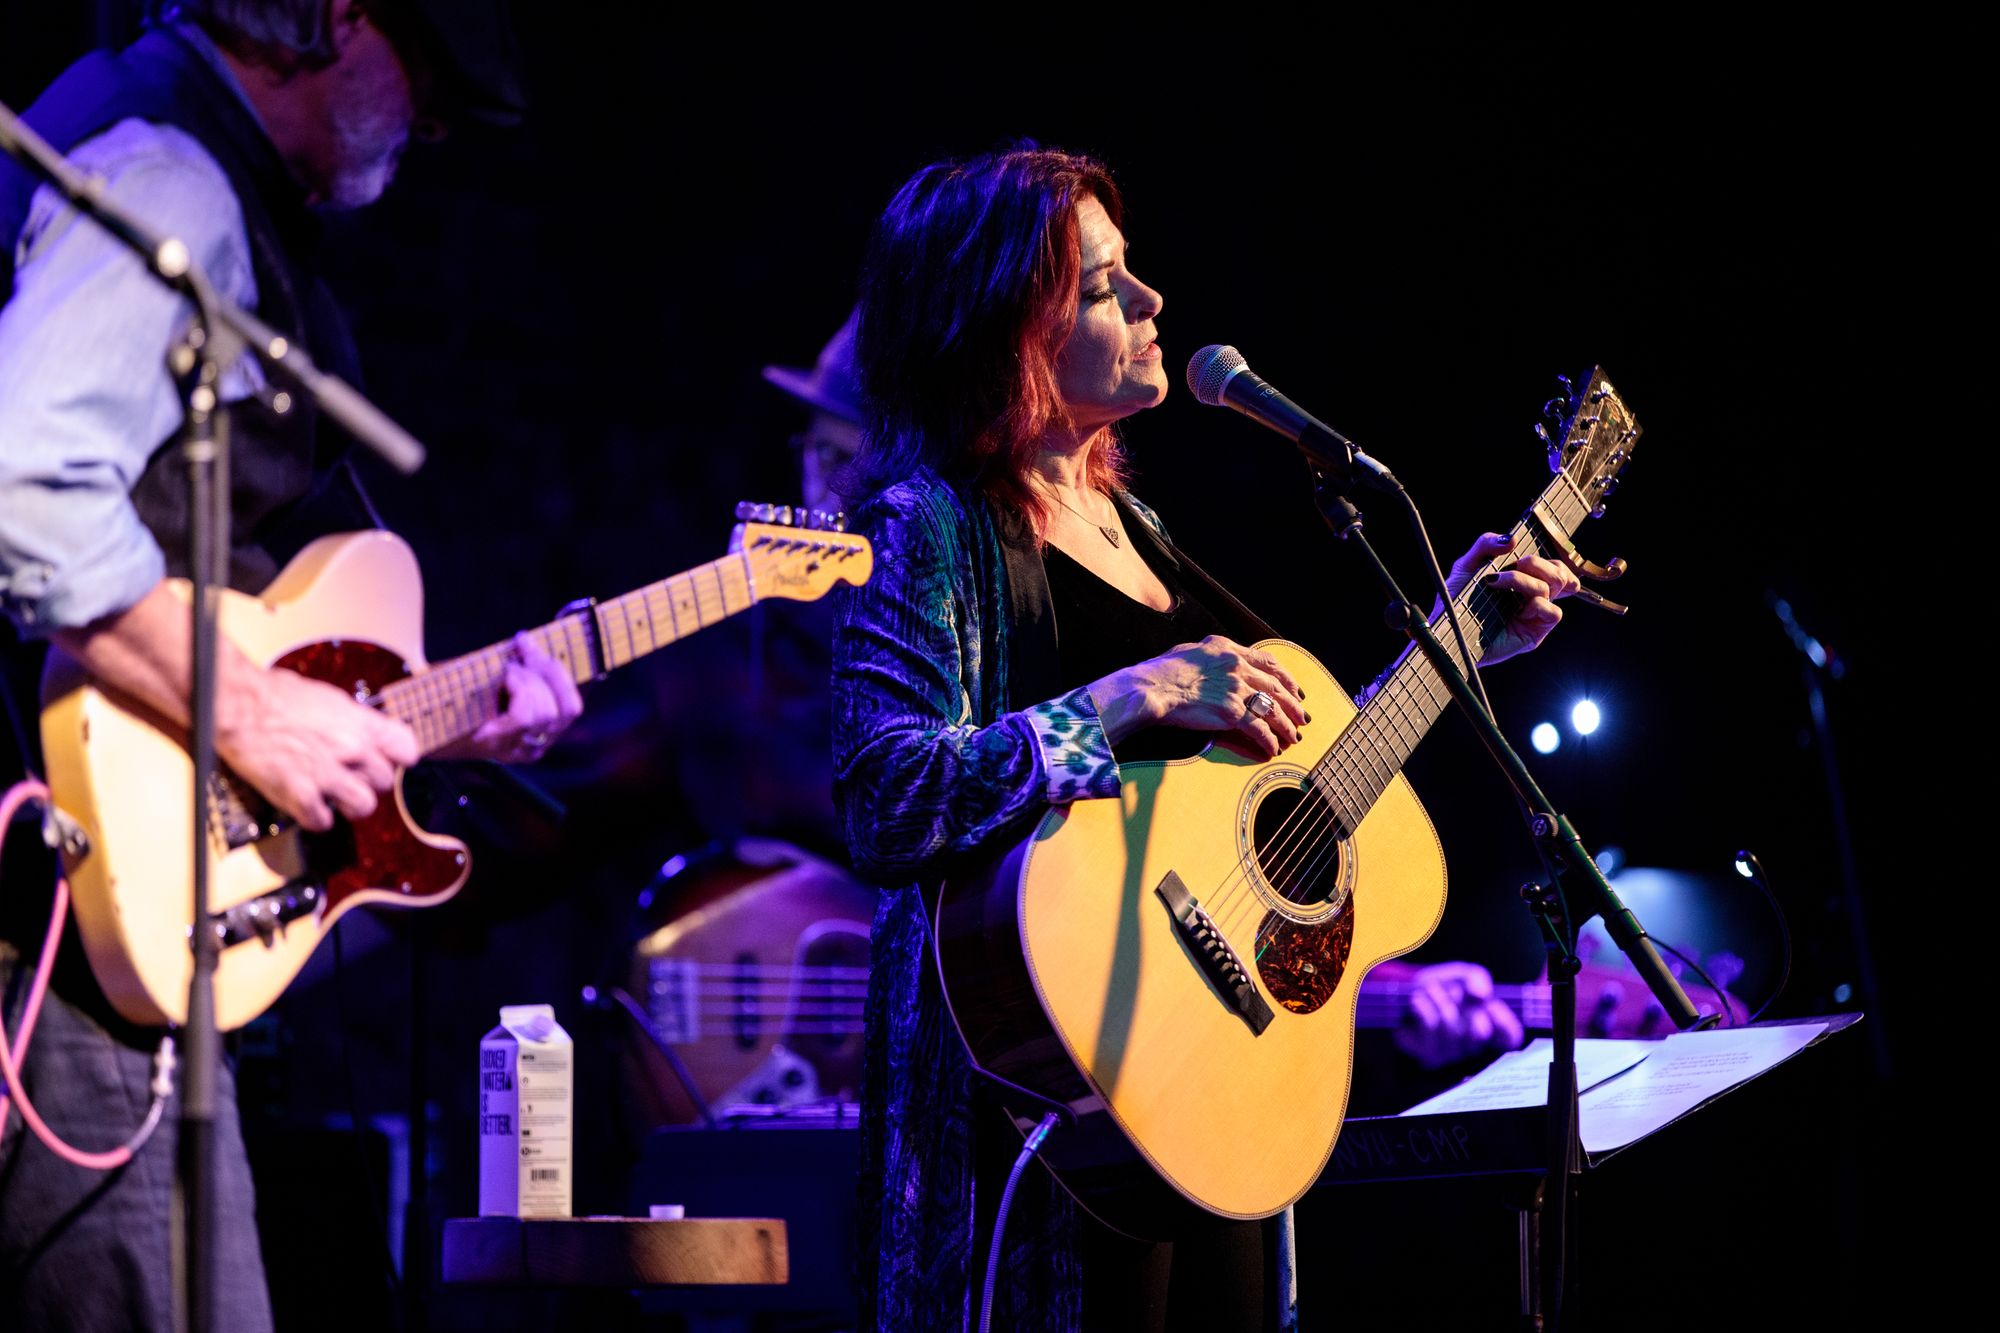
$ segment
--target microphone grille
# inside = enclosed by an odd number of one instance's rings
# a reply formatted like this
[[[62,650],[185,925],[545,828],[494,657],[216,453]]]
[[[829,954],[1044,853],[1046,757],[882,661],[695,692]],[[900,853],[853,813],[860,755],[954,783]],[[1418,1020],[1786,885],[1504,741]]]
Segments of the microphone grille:
[[[1190,358],[1186,374],[1189,389],[1197,400],[1206,405],[1223,406],[1223,387],[1230,376],[1245,366],[1245,358],[1231,345],[1211,345],[1201,349]]]

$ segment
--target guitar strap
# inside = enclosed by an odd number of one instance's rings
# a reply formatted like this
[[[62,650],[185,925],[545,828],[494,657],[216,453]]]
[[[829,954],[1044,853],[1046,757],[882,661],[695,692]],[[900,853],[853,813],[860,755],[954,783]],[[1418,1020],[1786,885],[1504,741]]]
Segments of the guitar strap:
[[[1283,637],[1171,542],[1147,515],[1139,512],[1129,497],[1121,492],[1113,498],[1126,520],[1125,526],[1135,543],[1144,543],[1180,575],[1201,602],[1206,604],[1239,643],[1250,644],[1265,639]]]

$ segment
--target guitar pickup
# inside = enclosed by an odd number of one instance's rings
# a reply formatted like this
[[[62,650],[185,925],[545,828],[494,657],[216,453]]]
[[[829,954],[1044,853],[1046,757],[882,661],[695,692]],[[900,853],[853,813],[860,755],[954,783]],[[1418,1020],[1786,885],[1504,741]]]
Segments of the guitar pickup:
[[[274,947],[289,922],[318,912],[324,895],[321,887],[314,883],[299,883],[253,898],[211,915],[211,925],[222,948],[259,940],[268,948]]]
[[[1169,871],[1154,890],[1168,910],[1176,932],[1224,1003],[1247,1023],[1254,1035],[1260,1035],[1275,1017],[1232,947],[1175,872]]]

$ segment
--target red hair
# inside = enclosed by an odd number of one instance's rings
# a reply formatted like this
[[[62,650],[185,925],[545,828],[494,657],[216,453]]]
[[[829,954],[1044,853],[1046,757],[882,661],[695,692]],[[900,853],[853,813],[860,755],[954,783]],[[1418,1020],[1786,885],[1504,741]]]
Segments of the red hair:
[[[900,189],[877,225],[863,280],[856,356],[867,410],[868,437],[851,488],[863,495],[901,480],[922,464],[976,487],[999,508],[1027,516],[1039,536],[1053,514],[1053,503],[1033,482],[1035,460],[1047,435],[1072,424],[1058,384],[1059,358],[1076,320],[1081,276],[1079,203],[1092,196],[1122,226],[1122,199],[1106,168],[1093,158],[1029,146],[923,168]],[[1108,491],[1123,484],[1123,458],[1115,431],[1107,425],[1089,439],[1085,462],[1086,483]]]

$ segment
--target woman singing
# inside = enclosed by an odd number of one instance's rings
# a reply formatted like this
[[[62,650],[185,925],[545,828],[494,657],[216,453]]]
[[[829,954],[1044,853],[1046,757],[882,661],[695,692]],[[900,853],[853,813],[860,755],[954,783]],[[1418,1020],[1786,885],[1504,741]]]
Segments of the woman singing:
[[[974,1322],[996,1200],[1021,1139],[973,1080],[935,979],[921,887],[1018,841],[1052,805],[1119,793],[1119,762],[1193,752],[1207,733],[1227,733],[1270,756],[1292,745],[1312,719],[1295,683],[1271,656],[1242,646],[1277,635],[1171,545],[1158,518],[1124,490],[1116,421],[1164,401],[1169,382],[1155,334],[1163,298],[1127,267],[1120,196],[1103,165],[1087,157],[1029,148],[925,167],[900,189],[878,224],[863,282],[857,354],[868,408],[868,438],[847,493],[866,497],[856,523],[877,545],[874,579],[844,596],[834,638],[836,797],[856,867],[888,888],[876,918],[864,1087],[861,1291],[864,1328],[954,1330]],[[1017,1329],[1256,1327],[1269,1318],[1262,1224],[1237,1222],[1176,1245],[1134,1243],[1096,1224],[1037,1166],[1024,1176],[1009,1213],[993,1326]],[[1561,616],[1553,601],[1576,587],[1568,570],[1531,556],[1498,578],[1524,605],[1496,659],[1536,646]],[[1488,535],[1459,564],[1457,574],[1503,553],[1507,539]]]

